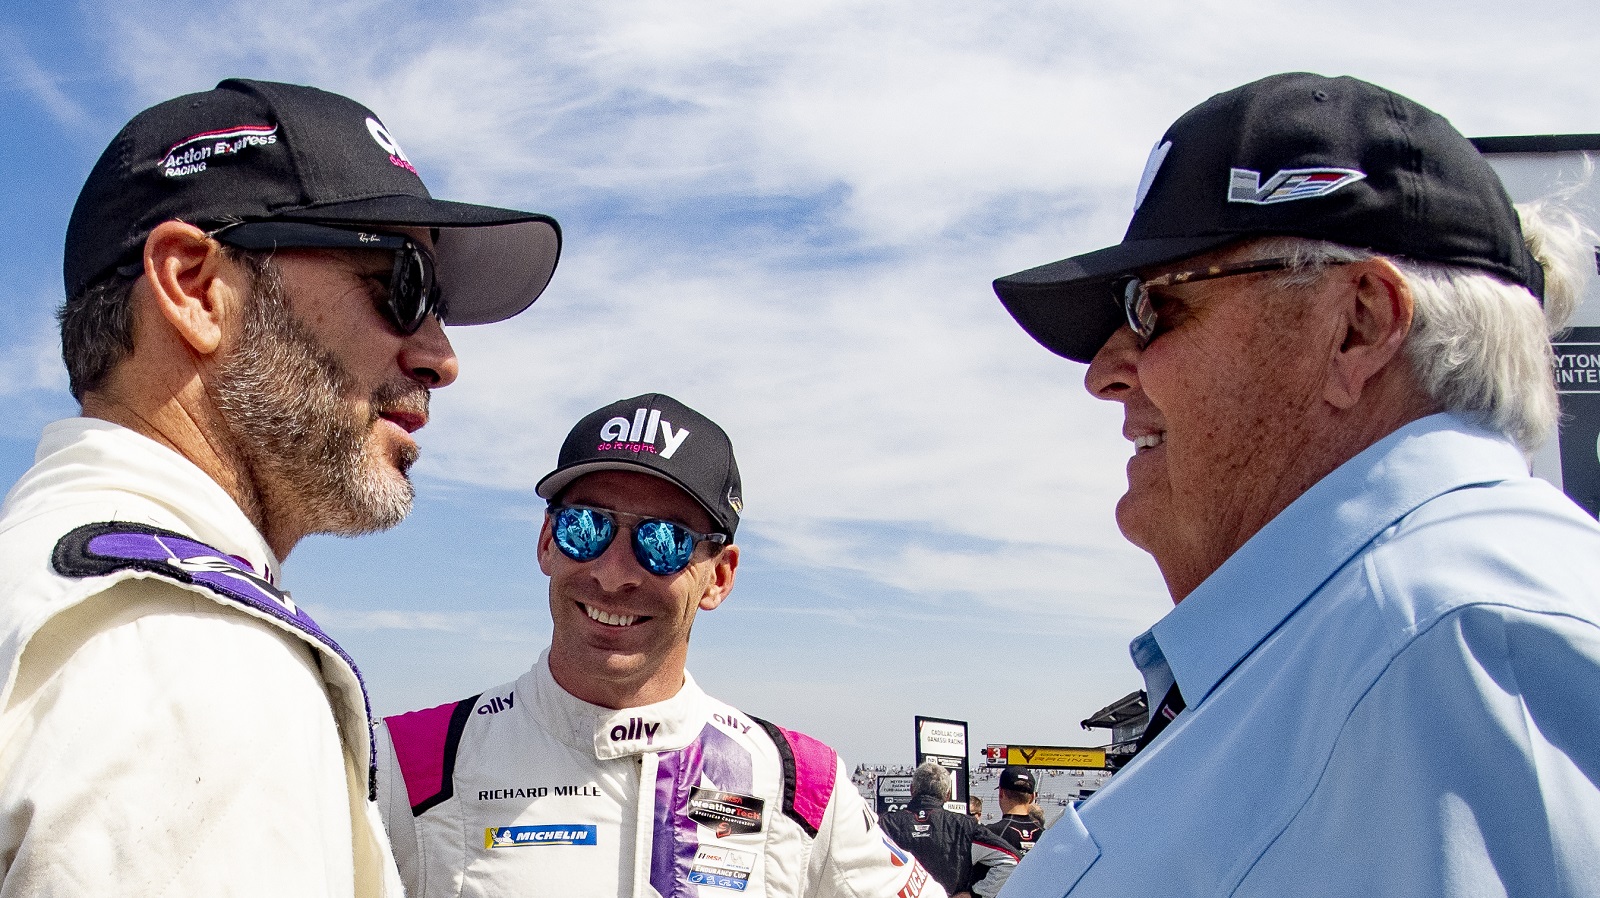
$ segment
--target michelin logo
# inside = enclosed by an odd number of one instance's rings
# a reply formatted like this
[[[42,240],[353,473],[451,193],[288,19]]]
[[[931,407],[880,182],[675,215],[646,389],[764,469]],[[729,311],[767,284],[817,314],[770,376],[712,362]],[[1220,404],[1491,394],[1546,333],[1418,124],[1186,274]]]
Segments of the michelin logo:
[[[592,846],[597,844],[597,825],[556,824],[490,827],[485,830],[485,849],[560,845],[583,845]]]

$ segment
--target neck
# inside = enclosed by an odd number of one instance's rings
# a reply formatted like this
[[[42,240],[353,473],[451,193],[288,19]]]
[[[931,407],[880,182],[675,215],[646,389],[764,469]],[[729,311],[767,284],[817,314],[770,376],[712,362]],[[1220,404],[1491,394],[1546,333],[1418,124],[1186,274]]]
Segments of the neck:
[[[219,417],[205,400],[197,377],[191,384],[174,390],[166,398],[156,399],[113,387],[86,393],[82,401],[82,415],[122,426],[165,446],[191,462],[221,487],[262,535],[279,560],[286,558],[299,536],[274,531],[259,489],[233,446]]]

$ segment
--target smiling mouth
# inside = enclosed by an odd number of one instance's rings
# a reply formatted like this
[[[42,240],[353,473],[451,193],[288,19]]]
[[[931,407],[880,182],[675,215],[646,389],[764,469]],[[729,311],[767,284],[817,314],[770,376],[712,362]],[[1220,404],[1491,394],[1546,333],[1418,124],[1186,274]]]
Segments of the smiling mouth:
[[[649,619],[645,616],[613,614],[580,602],[579,605],[590,619],[607,626],[620,627],[628,626]]]
[[[1164,431],[1159,433],[1142,435],[1134,438],[1133,442],[1136,454],[1152,449],[1164,443],[1165,437]]]

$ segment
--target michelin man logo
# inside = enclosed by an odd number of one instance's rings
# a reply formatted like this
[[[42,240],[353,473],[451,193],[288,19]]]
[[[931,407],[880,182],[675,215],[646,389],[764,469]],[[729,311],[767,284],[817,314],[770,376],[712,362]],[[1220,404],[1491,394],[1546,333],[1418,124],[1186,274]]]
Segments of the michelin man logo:
[[[372,117],[368,117],[365,121],[367,129],[374,140],[389,155],[391,163],[416,174],[416,170],[398,143],[387,130],[384,125]]]

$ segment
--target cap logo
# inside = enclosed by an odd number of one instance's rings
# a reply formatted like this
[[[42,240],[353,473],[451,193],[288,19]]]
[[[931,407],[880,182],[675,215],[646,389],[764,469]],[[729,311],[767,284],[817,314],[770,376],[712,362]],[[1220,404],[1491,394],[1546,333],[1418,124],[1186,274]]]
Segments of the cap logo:
[[[206,171],[210,161],[233,155],[252,147],[276,144],[278,125],[244,125],[200,133],[180,141],[169,149],[160,163],[162,174],[167,177],[182,177]]]
[[[1326,196],[1340,188],[1365,178],[1365,174],[1357,170],[1336,168],[1317,168],[1280,170],[1263,185],[1260,173],[1251,169],[1231,168],[1227,201],[1259,205],[1264,205]]]
[[[365,121],[366,126],[373,139],[384,151],[388,153],[391,164],[417,174],[416,170],[397,142],[382,124],[374,118],[368,117]]]
[[[1147,196],[1156,175],[1173,145],[1171,141],[1165,141],[1152,149],[1145,166],[1136,194],[1134,207],[1136,213]]]
[[[662,419],[660,409],[648,410],[641,408],[636,410],[632,420],[620,416],[609,419],[600,427],[600,438],[602,442],[597,451],[621,450],[656,453],[656,437],[659,428],[663,444],[660,455],[663,459],[670,459],[689,435],[687,427],[674,431],[670,422]]]

